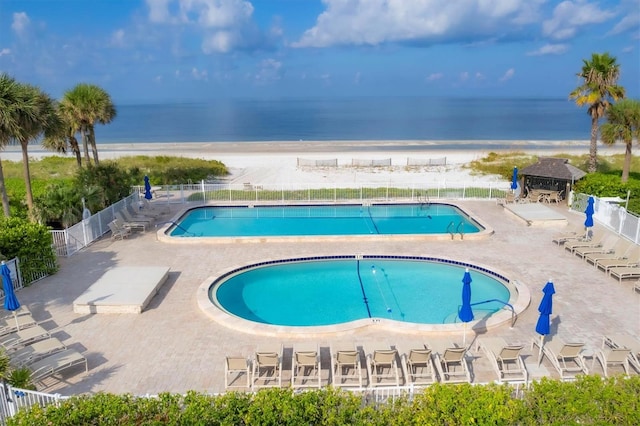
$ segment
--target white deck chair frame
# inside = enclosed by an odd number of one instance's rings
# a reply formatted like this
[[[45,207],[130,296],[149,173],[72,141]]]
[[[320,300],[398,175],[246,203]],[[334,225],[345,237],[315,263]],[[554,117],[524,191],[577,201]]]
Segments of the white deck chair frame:
[[[291,379],[291,384],[292,388],[321,387],[321,373],[319,351],[317,346],[313,347],[309,345],[299,345],[294,348],[292,356]]]
[[[501,338],[483,338],[478,340],[477,350],[482,349],[491,363],[493,368],[497,375],[499,383],[508,382],[518,382],[528,384],[528,373],[521,355],[523,345],[511,345]]]
[[[432,354],[432,350],[424,346],[421,348],[412,348],[402,355],[401,359],[405,377],[408,385],[426,385],[431,384],[437,381],[437,377],[435,371]]]
[[[367,363],[370,380],[370,387],[385,386],[400,386],[400,374],[397,361],[398,355],[397,349],[376,349],[367,355]]]
[[[255,352],[255,357],[252,363],[253,364],[251,385],[252,389],[263,387],[282,387],[282,345],[278,348],[263,348]]]
[[[239,356],[225,356],[225,389],[236,388],[245,388],[249,389],[251,386],[251,363],[247,358]],[[241,378],[244,374],[246,381],[242,384]]]
[[[453,347],[447,347],[442,352],[442,354],[438,353],[436,355],[436,367],[442,383],[470,383],[471,381],[470,373],[466,358],[467,348]]]
[[[334,387],[356,387],[359,389],[363,389],[363,378],[359,351],[356,347],[350,346],[331,346],[331,353],[332,368],[331,375],[331,382]]]

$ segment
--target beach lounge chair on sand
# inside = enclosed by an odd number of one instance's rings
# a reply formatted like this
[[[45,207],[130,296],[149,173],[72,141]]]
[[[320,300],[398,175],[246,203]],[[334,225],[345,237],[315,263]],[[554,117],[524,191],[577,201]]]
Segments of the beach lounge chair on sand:
[[[640,373],[640,340],[630,335],[618,334],[612,335],[604,336],[603,341],[603,347],[606,346],[616,348],[625,348],[630,350],[628,357],[632,366]]]
[[[263,347],[255,353],[255,358],[253,361],[253,369],[251,386],[253,390],[260,387],[281,387],[282,383],[282,346]]]
[[[292,358],[291,386],[294,388],[314,387],[321,388],[321,375],[319,351],[317,345],[311,344],[297,344],[294,348]]]
[[[41,382],[44,379],[71,367],[83,364],[85,365],[85,372],[88,372],[88,363],[86,357],[85,357],[74,349],[66,349],[66,350],[50,355],[26,366],[32,373],[31,376],[31,380],[35,383]]]
[[[24,346],[43,339],[51,337],[48,331],[38,325],[36,325],[31,327],[8,334],[0,337],[0,345],[7,351],[18,349]]]
[[[47,339],[41,340],[25,346],[22,348],[10,353],[10,361],[13,366],[19,368],[27,364],[32,363],[40,359],[59,351],[65,350],[66,346],[57,338],[52,337]]]
[[[478,339],[477,346],[477,350],[482,349],[485,353],[498,377],[498,382],[522,382],[526,384],[528,380],[528,373],[521,355],[523,345],[510,345],[503,339],[498,337],[490,338],[485,337]]]
[[[449,345],[449,346],[441,350],[435,355],[436,361],[435,363],[441,382],[446,383],[470,383],[471,381],[470,373],[466,358],[467,348],[462,347],[458,347],[454,345]]]
[[[372,387],[381,386],[400,386],[400,376],[397,362],[398,352],[396,349],[377,349],[367,355],[367,363],[370,381],[369,385]]]
[[[589,247],[592,248],[596,247],[601,247],[604,241],[607,236],[602,230],[595,230],[592,237],[589,241],[585,240],[578,240],[565,242],[564,246],[565,250],[566,250],[573,254],[577,248],[585,248]]]
[[[434,383],[437,379],[435,372],[435,369],[432,357],[432,350],[423,345],[407,350],[402,356],[402,365],[404,372],[405,379],[408,385],[422,385]]]
[[[577,374],[589,374],[583,357],[581,353],[584,347],[584,343],[566,343],[558,337],[554,337],[551,341],[544,343],[543,348],[543,355],[549,359],[558,372],[562,380],[573,380]],[[532,347],[539,346],[540,342],[534,338]]]
[[[331,346],[332,374],[332,385],[335,387],[357,387],[362,390],[363,381],[359,350],[352,345],[337,344]]]
[[[247,358],[239,356],[225,356],[225,389],[234,388],[244,388],[248,389],[252,386],[250,384],[251,376],[250,363]],[[246,381],[241,381],[240,379],[244,374]]]

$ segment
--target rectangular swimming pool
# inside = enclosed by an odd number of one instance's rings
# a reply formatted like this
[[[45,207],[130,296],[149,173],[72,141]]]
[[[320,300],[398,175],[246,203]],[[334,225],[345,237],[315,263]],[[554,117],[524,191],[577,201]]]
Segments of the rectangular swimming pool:
[[[362,205],[311,205],[236,207],[200,207],[189,210],[178,220],[169,227],[166,234],[172,237],[240,237],[352,235],[471,234],[480,232],[484,228],[456,206],[445,204],[390,204],[366,206]]]

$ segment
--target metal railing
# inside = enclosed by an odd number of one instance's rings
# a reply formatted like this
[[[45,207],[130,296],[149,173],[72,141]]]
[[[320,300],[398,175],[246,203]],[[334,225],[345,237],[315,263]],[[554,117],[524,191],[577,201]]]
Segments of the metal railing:
[[[616,203],[612,203],[594,196],[594,220],[621,236],[625,237],[636,244],[640,244],[640,218],[633,213],[629,212],[622,206]],[[571,210],[582,213],[586,208],[589,195],[580,193],[574,193],[572,199]]]
[[[20,409],[24,407],[28,408],[34,405],[39,405],[43,407],[54,404],[58,404],[59,402],[69,398],[58,394],[52,394],[12,387],[11,385],[4,383],[0,387],[0,424],[5,425],[7,419],[14,416]]]

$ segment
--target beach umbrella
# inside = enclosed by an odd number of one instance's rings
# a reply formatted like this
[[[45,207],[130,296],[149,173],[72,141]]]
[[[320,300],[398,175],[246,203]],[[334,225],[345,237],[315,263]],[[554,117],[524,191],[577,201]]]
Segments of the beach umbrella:
[[[19,329],[17,317],[15,314],[20,307],[20,304],[15,294],[11,277],[11,273],[8,267],[4,261],[2,261],[0,267],[0,274],[2,277],[3,289],[5,294],[4,307],[7,310],[13,312],[16,320],[16,325]]]
[[[471,306],[471,285],[472,279],[468,268],[466,268],[462,281],[463,282],[462,293],[462,304],[458,314],[459,319],[464,323],[464,328],[463,345],[467,344],[466,343],[466,331],[467,323],[473,321],[474,317],[473,312]]]
[[[149,179],[149,177],[145,175],[144,178],[144,186],[145,190],[144,197],[145,199],[150,200],[152,199],[151,187]]]
[[[585,220],[584,225],[586,229],[586,236],[588,237],[589,232],[589,228],[590,228],[594,226],[593,215],[595,213],[594,208],[594,204],[595,200],[594,200],[593,196],[589,196],[586,209],[585,210],[585,216],[586,216]]]
[[[539,352],[538,363],[540,364],[542,357],[544,341],[544,337],[550,333],[550,316],[552,313],[552,299],[555,292],[554,286],[550,278],[542,291],[544,295],[540,303],[538,310],[540,314],[535,328],[536,332],[541,335],[539,347]]]
[[[515,191],[518,187],[518,171],[517,167],[514,167],[513,172],[511,187],[511,189]]]

